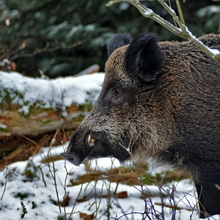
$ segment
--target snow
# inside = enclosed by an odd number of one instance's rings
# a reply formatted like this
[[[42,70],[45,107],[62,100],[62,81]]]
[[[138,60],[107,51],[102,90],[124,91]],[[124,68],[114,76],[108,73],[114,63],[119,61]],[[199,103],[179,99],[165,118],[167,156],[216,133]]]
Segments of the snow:
[[[80,212],[90,214],[95,213],[95,219],[107,219],[107,211],[109,211],[110,219],[142,219],[142,214],[146,205],[150,210],[155,209],[154,212],[158,214],[162,212],[162,207],[158,204],[175,205],[183,209],[176,210],[176,219],[199,219],[196,211],[191,211],[192,208],[196,209],[196,204],[195,191],[192,182],[188,179],[164,185],[160,188],[155,185],[131,186],[110,182],[106,180],[93,181],[79,185],[71,186],[70,180],[75,180],[80,176],[88,172],[84,164],[77,167],[63,160],[47,163],[43,163],[43,159],[50,155],[58,155],[65,150],[66,146],[58,146],[51,148],[43,148],[41,152],[31,158],[27,161],[19,162],[10,165],[0,173],[0,182],[1,186],[0,191],[0,201],[1,219],[8,220],[21,219],[19,218],[40,220],[47,219],[55,219],[66,214],[66,219],[69,219],[71,213],[72,219],[76,220],[80,219]],[[91,160],[90,167],[91,170],[107,170],[114,167],[120,167],[121,165],[117,160],[109,158],[104,158],[96,160]],[[107,197],[109,191],[114,192],[122,192],[126,191],[128,195],[124,198]],[[68,194],[70,198],[69,204],[65,207],[58,207],[57,202],[59,196],[59,201],[63,201],[64,194]],[[164,219],[170,219],[174,213],[171,208],[163,208]],[[170,195],[174,192],[175,198],[173,201],[168,197],[159,198],[160,193]],[[143,192],[152,195],[159,195],[152,197],[147,197],[145,201],[141,197]],[[154,219],[155,213],[149,214],[149,218]],[[219,219],[218,215],[208,219]],[[112,208],[107,208],[110,203]],[[28,171],[34,176],[28,175]],[[27,214],[22,208],[25,207]]]
[[[100,90],[101,89],[100,84],[102,84],[104,78],[104,74],[99,73],[95,74],[82,76],[78,77],[66,77],[54,79],[53,80],[38,78],[33,78],[27,77],[15,72],[8,73],[0,71],[0,93],[6,93],[1,89],[6,88],[10,93],[10,97],[13,103],[16,103],[23,107],[18,110],[24,114],[28,114],[31,105],[35,105],[42,108],[51,108],[55,109],[59,106],[62,106],[64,113],[67,106],[68,108],[72,103],[83,104],[88,100],[92,102],[96,100]],[[4,98],[9,94],[6,94],[0,96]],[[0,103],[2,102],[0,97]]]
[[[214,57],[218,55],[220,55],[220,51],[217,49],[211,49],[209,50],[213,53]]]
[[[194,35],[192,33],[188,28],[188,27],[184,25],[185,30],[188,35],[189,35],[192,40],[194,40],[194,43],[197,42],[197,47],[200,43],[201,47],[202,47],[211,53],[210,56],[215,59],[216,57],[220,55],[220,51],[218,49],[214,49],[210,48],[207,46]]]
[[[144,10],[144,14],[146,17],[150,17],[154,14],[153,10],[147,8],[147,9]]]
[[[7,126],[3,124],[0,124],[0,128],[7,128]]]

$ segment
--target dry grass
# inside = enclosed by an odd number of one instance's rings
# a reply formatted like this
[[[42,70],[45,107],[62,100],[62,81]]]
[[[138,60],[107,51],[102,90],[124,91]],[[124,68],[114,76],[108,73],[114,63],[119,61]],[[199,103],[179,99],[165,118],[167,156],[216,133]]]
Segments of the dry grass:
[[[63,144],[68,140],[72,133],[72,131],[68,131],[58,130],[58,131],[40,135],[31,137],[29,136],[23,136],[19,135],[2,139],[0,139],[0,171],[10,164],[19,161],[23,161],[27,160],[32,156],[39,152],[42,147],[53,146],[55,146]]]
[[[85,169],[87,173],[78,177],[67,182],[68,171],[66,169],[66,180],[64,181],[65,195],[61,201],[57,185],[57,181],[59,178],[56,173],[55,162],[62,159],[60,156],[48,153],[49,154],[41,159],[41,165],[38,167],[41,172],[44,183],[46,188],[47,184],[44,180],[45,176],[41,168],[43,166],[48,166],[50,171],[51,176],[54,180],[55,192],[57,195],[57,201],[53,201],[59,208],[61,215],[59,219],[67,219],[71,220],[71,215],[74,211],[77,203],[88,201],[89,197],[82,197],[81,192],[83,191],[79,191],[79,194],[72,208],[72,212],[67,214],[65,210],[69,205],[71,199],[67,191],[67,187],[82,186],[88,185],[95,180],[95,182],[102,181],[103,183],[103,187],[107,187],[106,183],[108,182],[109,186],[113,183],[117,183],[114,191],[109,190],[101,195],[97,196],[95,204],[91,204],[96,206],[96,211],[92,214],[86,214],[83,210],[79,214],[80,218],[89,220],[96,219],[99,211],[99,207],[102,199],[109,200],[109,207],[107,207],[106,218],[109,219],[112,199],[113,197],[115,202],[120,198],[128,198],[128,191],[118,191],[117,187],[119,184],[123,184],[131,186],[142,186],[141,197],[146,204],[146,210],[142,213],[131,213],[124,213],[124,217],[128,215],[139,215],[143,216],[143,219],[152,219],[150,215],[145,211],[148,210],[155,205],[151,204],[153,197],[158,197],[158,193],[149,193],[143,186],[151,185],[153,184],[161,188],[164,183],[168,183],[174,180],[180,180],[187,177],[187,174],[178,172],[165,172],[152,176],[148,171],[148,164],[140,164],[132,166],[123,166],[115,168],[110,168],[107,170],[101,170],[91,167],[89,162],[85,162]],[[51,147],[65,143],[71,133],[67,133],[62,131],[58,131],[54,133],[41,136],[37,142],[36,138],[31,139],[30,137],[20,137],[17,139],[10,140],[11,145],[17,144],[17,148],[6,155],[1,161],[0,167],[3,168],[11,163],[22,160],[28,160],[30,157],[39,152],[42,147],[49,146]],[[169,197],[174,200],[169,194],[161,192],[160,196],[162,202],[156,205],[165,207],[168,205],[163,203],[163,198]],[[172,203],[167,207],[173,210],[178,210],[178,206]],[[24,174],[31,179],[32,174],[31,171]],[[47,152],[51,152],[49,148]]]

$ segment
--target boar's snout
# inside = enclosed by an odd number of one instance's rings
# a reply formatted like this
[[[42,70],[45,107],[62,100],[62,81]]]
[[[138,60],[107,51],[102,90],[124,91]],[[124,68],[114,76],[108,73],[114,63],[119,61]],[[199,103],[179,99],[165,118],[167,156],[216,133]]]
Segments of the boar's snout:
[[[66,152],[62,153],[61,155],[62,157],[75,165],[80,165],[80,163],[82,163],[85,158],[89,157],[91,150],[96,145],[97,145],[99,137],[91,132],[92,131],[86,131],[86,129],[82,129],[78,128],[74,133],[72,137]]]
[[[85,159],[90,159],[102,157],[107,157],[112,156],[118,159],[122,162],[130,158],[130,153],[124,148],[120,146],[118,146],[112,143],[111,140],[112,139],[108,133],[103,131],[94,131],[87,129],[83,126],[84,127],[79,127],[74,133],[71,138],[71,140],[68,147],[66,152],[62,153],[61,156],[65,159],[77,166],[81,164]]]
[[[105,142],[105,138],[106,136],[104,132],[96,132],[89,130],[88,131],[85,127],[83,128],[79,127],[74,133],[71,138],[71,140],[67,149],[67,151],[61,154],[62,157],[77,166],[81,164],[86,158],[90,158],[91,159],[100,155],[101,156],[106,156],[104,155],[106,151],[104,149],[106,145]]]
[[[72,163],[77,166],[80,165],[81,161],[80,157],[76,154],[73,152],[74,153],[69,153],[68,151],[60,154],[65,160],[66,160]]]

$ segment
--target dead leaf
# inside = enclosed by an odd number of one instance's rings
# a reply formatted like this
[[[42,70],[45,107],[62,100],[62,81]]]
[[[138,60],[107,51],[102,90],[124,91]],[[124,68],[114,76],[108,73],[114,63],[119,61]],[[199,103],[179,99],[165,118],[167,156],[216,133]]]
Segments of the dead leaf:
[[[83,198],[79,198],[78,197],[77,202],[83,202],[88,201],[88,198],[85,196],[81,197]]]
[[[26,48],[27,44],[26,41],[23,41],[22,44],[21,44],[19,49],[21,50]]]
[[[123,191],[118,193],[117,192],[116,197],[121,199],[128,198],[128,194],[127,191]]]
[[[80,219],[87,220],[93,220],[94,218],[94,214],[88,214],[80,212],[80,217],[79,215]]]
[[[62,202],[60,202],[60,205],[63,207],[65,207],[69,205],[70,198],[68,193],[67,195],[64,196],[66,197],[64,197]]]

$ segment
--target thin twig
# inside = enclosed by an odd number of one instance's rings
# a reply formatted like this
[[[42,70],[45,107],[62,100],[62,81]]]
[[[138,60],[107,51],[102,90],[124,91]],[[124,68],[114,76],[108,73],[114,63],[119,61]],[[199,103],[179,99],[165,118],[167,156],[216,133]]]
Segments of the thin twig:
[[[169,208],[173,210],[182,210],[193,211],[193,209],[191,208],[177,207],[176,205],[168,204],[164,204],[157,202],[155,202],[155,206],[156,205],[160,206],[163,207],[161,206]]]
[[[179,0],[176,0],[176,3],[179,15],[180,19],[183,25],[184,24],[185,26],[185,22],[182,10]]]
[[[5,179],[3,192],[1,197],[0,200],[3,200],[4,195],[6,191],[7,184],[8,180],[8,176],[9,172],[8,168],[6,168],[7,172],[5,176]]]
[[[162,0],[158,0],[158,1],[167,12],[171,15],[173,19],[177,24],[180,28],[182,25],[182,23],[174,10]]]
[[[61,208],[58,189],[56,174],[56,170],[54,160],[52,163],[52,170],[50,164],[48,164],[48,167],[54,182],[55,191],[56,191],[57,200],[59,208],[59,212],[61,213]],[[56,137],[59,132],[59,130],[57,130],[52,139],[56,139]],[[51,145],[48,151],[48,157],[50,153],[52,148],[52,145]]]
[[[40,171],[42,178],[43,184],[44,182],[45,187],[47,187],[47,184],[45,180],[43,171],[41,165],[38,166],[38,167]]]

